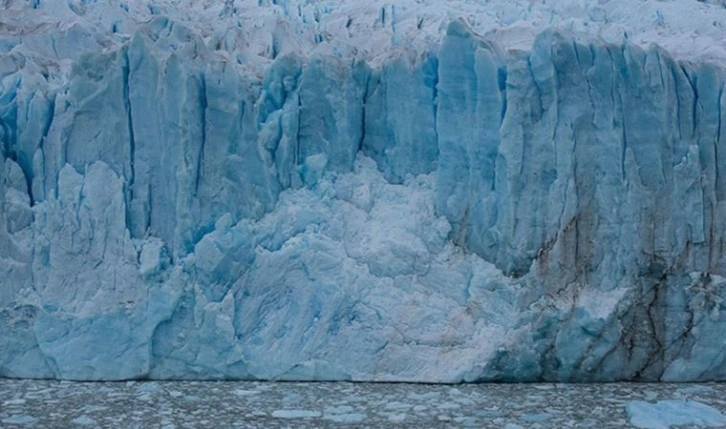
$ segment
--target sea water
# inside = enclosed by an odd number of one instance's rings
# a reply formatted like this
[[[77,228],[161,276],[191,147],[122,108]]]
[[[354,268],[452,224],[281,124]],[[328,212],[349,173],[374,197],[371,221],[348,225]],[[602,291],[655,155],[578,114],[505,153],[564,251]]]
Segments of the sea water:
[[[110,428],[224,428],[231,427],[244,428],[399,427],[422,428],[455,427],[502,428],[611,428],[726,427],[726,384],[644,384],[622,383],[598,384],[471,384],[449,385],[348,383],[146,381],[142,382],[106,382],[86,383],[59,381],[20,380],[0,380],[0,428],[40,427],[47,428],[95,427]]]

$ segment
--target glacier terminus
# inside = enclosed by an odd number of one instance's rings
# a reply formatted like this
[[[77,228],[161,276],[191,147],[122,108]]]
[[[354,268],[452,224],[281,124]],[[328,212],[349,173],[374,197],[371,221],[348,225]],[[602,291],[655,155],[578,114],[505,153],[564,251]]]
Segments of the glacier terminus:
[[[726,6],[717,1],[587,0],[540,1],[512,0],[401,1],[209,0],[0,0],[0,377],[81,380],[177,379],[320,380],[443,382],[508,381],[726,381]]]

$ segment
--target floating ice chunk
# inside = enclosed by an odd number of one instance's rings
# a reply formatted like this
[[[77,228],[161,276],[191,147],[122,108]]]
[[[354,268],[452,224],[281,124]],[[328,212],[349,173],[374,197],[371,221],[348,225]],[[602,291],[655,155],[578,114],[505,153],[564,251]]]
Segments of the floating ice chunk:
[[[98,424],[95,419],[89,417],[85,415],[83,415],[73,419],[72,422],[75,424],[85,426],[95,426]]]
[[[309,418],[313,418],[320,417],[322,413],[318,411],[307,410],[291,409],[285,409],[283,410],[276,410],[272,412],[272,416],[276,418],[291,419]]]
[[[663,400],[655,403],[640,401],[631,401],[626,408],[631,424],[639,428],[652,429],[667,429],[672,426],[695,425],[701,427],[726,427],[726,415],[715,408],[696,401],[676,400]]]
[[[349,423],[347,424],[356,423],[361,423],[367,419],[367,415],[359,413],[351,413],[349,414],[327,414],[323,416],[323,420],[328,420],[337,423]]]
[[[10,425],[29,425],[35,422],[37,419],[34,417],[26,415],[14,415],[4,419],[3,418],[2,423]]]

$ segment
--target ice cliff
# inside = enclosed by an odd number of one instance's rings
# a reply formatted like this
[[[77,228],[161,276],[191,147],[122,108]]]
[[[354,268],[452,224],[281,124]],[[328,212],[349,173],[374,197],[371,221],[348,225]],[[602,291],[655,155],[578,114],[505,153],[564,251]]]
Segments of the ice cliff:
[[[145,378],[212,379],[471,381],[726,380],[726,37],[726,8],[694,1],[489,1],[196,1],[0,0],[0,376],[100,380]]]

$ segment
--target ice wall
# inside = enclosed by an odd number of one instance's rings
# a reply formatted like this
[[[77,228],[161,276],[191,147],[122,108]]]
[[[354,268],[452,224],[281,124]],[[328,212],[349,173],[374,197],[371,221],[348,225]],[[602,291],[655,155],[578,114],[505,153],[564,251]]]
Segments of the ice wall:
[[[108,41],[82,26],[52,28],[28,34],[10,29],[0,33],[0,333],[0,376],[95,380],[140,378],[397,380],[446,382],[500,380],[606,381],[611,380],[726,381],[726,255],[726,163],[722,135],[726,135],[726,71],[718,63],[677,60],[661,48],[577,38],[565,31],[543,30],[526,50],[508,49],[454,19],[440,40],[421,50],[397,49],[384,59],[360,54],[353,45],[328,43],[322,33],[316,50],[297,49],[289,27],[277,25],[264,66],[222,56],[193,29],[167,17],[156,17]],[[253,43],[250,39],[229,37],[217,43]]]

